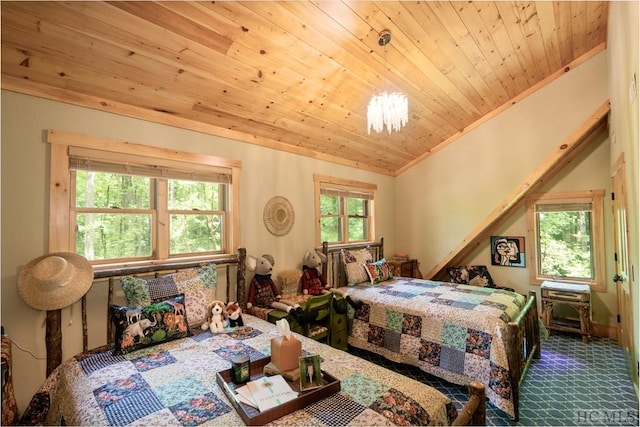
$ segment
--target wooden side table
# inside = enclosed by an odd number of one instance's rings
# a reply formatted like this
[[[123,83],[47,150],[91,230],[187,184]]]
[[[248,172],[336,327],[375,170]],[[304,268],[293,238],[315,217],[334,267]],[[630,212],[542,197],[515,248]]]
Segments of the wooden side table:
[[[557,330],[578,333],[582,335],[582,341],[587,344],[591,333],[591,324],[590,287],[587,285],[562,283],[558,282],[544,281],[541,286],[542,304],[542,312],[543,322],[546,328],[550,330]],[[553,311],[554,307],[560,305],[572,306],[578,313],[579,317],[579,321],[573,321],[569,319],[555,318]]]
[[[410,259],[408,260],[387,260],[387,263],[390,267],[394,276],[401,277],[418,278],[422,278],[421,274],[418,267],[418,259]]]

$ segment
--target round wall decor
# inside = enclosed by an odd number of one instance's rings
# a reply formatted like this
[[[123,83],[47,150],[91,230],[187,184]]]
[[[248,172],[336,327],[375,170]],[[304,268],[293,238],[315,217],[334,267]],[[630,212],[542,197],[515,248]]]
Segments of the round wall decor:
[[[275,196],[266,203],[263,213],[263,219],[266,227],[273,235],[280,236],[286,235],[292,228],[294,221],[294,211],[292,205],[285,197]]]

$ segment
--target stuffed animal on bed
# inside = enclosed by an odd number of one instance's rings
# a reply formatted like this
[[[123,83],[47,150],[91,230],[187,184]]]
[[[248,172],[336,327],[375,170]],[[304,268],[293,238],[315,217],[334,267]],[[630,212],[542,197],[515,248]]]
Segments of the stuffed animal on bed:
[[[226,310],[227,308],[224,302],[216,300],[210,303],[207,309],[207,315],[206,322],[201,325],[202,330],[210,329],[211,333],[223,333],[226,325],[227,312]]]
[[[229,302],[226,307],[226,311],[229,327],[240,327],[244,326],[242,315],[242,309],[237,302]]]
[[[247,256],[246,261],[247,269],[255,273],[253,278],[249,286],[249,291],[247,301],[247,308],[249,309],[253,306],[265,308],[272,308],[287,312],[301,325],[308,321],[303,309],[297,304],[290,303],[286,301],[281,301],[281,296],[274,282],[271,277],[271,273],[275,262],[273,256],[265,254],[259,257]]]
[[[302,275],[300,281],[302,290],[305,295],[310,295],[314,296],[324,294],[330,292],[331,285],[327,283],[321,272],[318,269],[327,259],[326,255],[316,250],[306,250],[302,263]],[[344,299],[355,309],[359,309],[363,302],[353,299],[347,294]],[[337,313],[342,314],[347,311],[334,302],[334,308]]]
[[[322,274],[318,269],[322,263],[326,261],[326,255],[315,250],[306,250],[302,262],[302,275],[300,279],[301,288],[303,292],[303,294],[317,296],[329,292],[330,286],[326,281]]]

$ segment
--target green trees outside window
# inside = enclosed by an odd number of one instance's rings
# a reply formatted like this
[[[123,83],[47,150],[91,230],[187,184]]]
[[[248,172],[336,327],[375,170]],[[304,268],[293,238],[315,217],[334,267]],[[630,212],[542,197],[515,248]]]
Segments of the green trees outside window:
[[[150,210],[152,201],[152,183],[150,178],[110,173],[79,170],[75,172],[76,252],[91,260],[101,260],[125,258],[150,257],[152,252],[151,244],[152,214]]]
[[[170,254],[194,253],[220,251],[222,247],[222,237],[223,215],[222,208],[224,199],[221,195],[225,184],[176,180],[169,180],[168,202],[170,215]]]
[[[168,241],[170,255],[211,253],[223,251],[223,228],[226,205],[226,184],[222,183],[153,178],[100,171],[76,170],[71,173],[75,183],[75,232],[76,251],[90,260],[100,260],[152,258],[154,250],[154,243],[161,239]],[[169,221],[168,236],[158,236],[158,219]],[[166,199],[157,196],[159,188],[166,188]]]
[[[369,239],[369,200],[346,195],[326,195],[324,194],[320,196],[320,228],[321,240],[331,243],[345,243],[363,241]],[[347,236],[346,240],[343,236]]]
[[[595,291],[606,291],[604,233],[604,190],[586,190],[584,191],[532,194],[527,199],[527,251],[529,273],[531,284],[539,284],[546,280],[587,284]]]
[[[540,274],[547,276],[565,277],[587,279],[594,279],[593,248],[591,234],[591,213],[587,211],[563,211],[559,212],[538,212],[538,236]]]

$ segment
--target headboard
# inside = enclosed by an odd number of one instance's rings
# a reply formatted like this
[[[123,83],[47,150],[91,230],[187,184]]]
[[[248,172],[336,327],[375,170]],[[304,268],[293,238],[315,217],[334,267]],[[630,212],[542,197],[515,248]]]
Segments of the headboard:
[[[107,299],[105,309],[107,313],[106,332],[107,344],[113,344],[114,337],[110,306],[114,303],[114,294],[122,276],[157,277],[183,270],[211,264],[216,264],[219,273],[218,277],[224,276],[225,280],[224,287],[219,281],[217,293],[220,300],[229,301],[237,301],[244,307],[246,303],[246,286],[245,271],[246,249],[240,247],[235,255],[207,260],[203,260],[178,263],[168,263],[139,266],[134,266],[94,271],[94,279],[92,287],[107,285]],[[47,351],[47,377],[62,361],[61,310],[47,311],[46,345]],[[81,299],[81,310],[83,341],[83,351],[88,351],[87,293]],[[222,269],[225,274],[220,274]]]
[[[368,248],[372,252],[374,261],[384,258],[384,238],[380,238],[380,242],[370,242],[358,244],[353,244],[335,245],[329,246],[328,242],[323,242],[321,250],[326,256],[327,260],[322,266],[322,273],[327,282],[333,287],[339,287],[346,286],[347,280],[341,256],[343,248],[351,250],[357,249]]]

